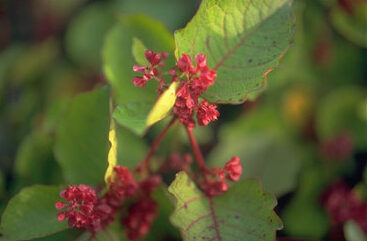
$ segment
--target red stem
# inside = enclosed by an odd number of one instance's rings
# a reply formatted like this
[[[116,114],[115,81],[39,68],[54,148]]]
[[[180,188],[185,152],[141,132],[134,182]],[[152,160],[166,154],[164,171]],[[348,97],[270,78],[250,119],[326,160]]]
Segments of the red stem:
[[[166,134],[170,128],[175,122],[176,121],[176,117],[173,117],[169,123],[167,125],[156,138],[153,142],[148,152],[143,161],[135,170],[136,171],[140,171],[145,169],[148,170],[149,174],[151,172],[149,164],[151,158],[155,152],[163,138]]]
[[[193,134],[192,129],[186,127],[186,130],[188,134],[190,141],[195,157],[196,161],[197,159],[197,163],[199,166],[205,177],[209,171],[206,166],[204,159],[199,147]]]

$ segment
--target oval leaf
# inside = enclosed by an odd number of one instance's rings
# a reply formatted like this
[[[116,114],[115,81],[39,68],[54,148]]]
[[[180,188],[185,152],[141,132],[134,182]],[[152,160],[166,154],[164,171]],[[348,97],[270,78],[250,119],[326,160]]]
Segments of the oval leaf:
[[[158,99],[153,107],[150,112],[147,118],[146,123],[148,127],[152,125],[166,117],[169,112],[174,105],[176,100],[176,92],[180,84],[180,82],[174,81],[169,87]]]
[[[294,17],[291,10],[292,0],[262,0],[258,1],[228,0],[204,0],[195,16],[185,28],[175,33],[176,48],[176,58],[185,53],[193,56],[198,53],[205,53],[208,58],[208,65],[217,70],[217,81],[205,93],[204,97],[214,103],[240,103],[244,101],[249,93],[260,90],[264,87],[267,75],[278,65],[281,58],[285,53],[292,40],[295,30]]]
[[[132,49],[134,38],[138,38],[148,49],[159,52],[165,51],[172,54],[174,47],[174,42],[172,37],[168,30],[159,22],[142,15],[130,15],[132,16],[123,17],[107,34],[103,49],[103,68],[108,81],[113,87],[116,98],[116,103],[121,104],[144,101],[154,102],[156,98],[156,94],[155,90],[158,85],[153,81],[149,81],[145,88],[139,88],[134,86],[131,81],[133,77],[137,75],[132,69],[135,62]],[[166,66],[172,66],[174,60],[172,56],[165,60]]]
[[[2,216],[1,231],[2,234],[5,239],[14,240],[27,240],[35,238],[42,237],[61,231],[67,228],[67,222],[59,222],[56,216],[59,212],[55,207],[55,201],[59,195],[59,193],[62,189],[62,187],[51,187],[38,185],[23,189],[21,192],[12,198]]]
[[[183,236],[183,240],[188,241],[200,240],[233,241],[237,240],[246,241],[260,240],[273,241],[275,238],[275,232],[283,227],[280,220],[273,210],[277,202],[272,195],[264,192],[258,181],[250,179],[238,182],[227,192],[219,196],[212,198],[203,194],[189,178],[186,173],[181,172],[176,175],[175,181],[170,186],[168,191],[176,197],[176,206],[175,211],[171,217],[172,223],[181,229]]]
[[[103,183],[104,172],[106,169],[106,162],[108,151],[108,135],[110,122],[109,117],[109,88],[102,88],[91,92],[82,94],[74,98],[68,111],[64,117],[60,122],[57,132],[56,141],[54,149],[55,155],[63,170],[65,179],[68,183],[75,184],[83,183],[89,185],[97,185]]]
[[[138,135],[143,135],[150,126],[161,120],[167,116],[169,112],[172,108],[175,102],[176,98],[176,91],[179,86],[179,82],[173,82],[165,92],[158,98],[156,102],[135,102],[119,105],[114,112],[113,116],[118,123],[127,128],[133,131]]]

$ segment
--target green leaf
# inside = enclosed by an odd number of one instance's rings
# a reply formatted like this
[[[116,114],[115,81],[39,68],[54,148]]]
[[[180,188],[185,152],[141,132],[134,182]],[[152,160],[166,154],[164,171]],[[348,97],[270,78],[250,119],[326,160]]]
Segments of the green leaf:
[[[101,61],[101,51],[105,34],[114,23],[114,17],[111,10],[104,4],[100,3],[96,3],[83,8],[81,12],[73,18],[66,32],[66,49],[69,56],[77,63],[88,67],[99,68]]]
[[[1,232],[6,239],[13,240],[26,240],[46,236],[63,230],[67,228],[67,222],[59,222],[56,216],[59,211],[55,209],[55,202],[58,197],[62,187],[55,187],[38,185],[23,189],[22,191],[11,199],[2,217],[1,228]]]
[[[147,49],[160,52],[165,51],[169,53],[173,53],[174,42],[170,33],[165,29],[161,23],[141,15],[133,15],[122,18],[109,32],[106,37],[103,49],[103,67],[108,81],[113,87],[117,103],[121,105],[134,102],[149,102],[153,103],[157,96],[155,90],[158,84],[150,80],[145,88],[135,87],[132,83],[132,78],[137,75],[132,70],[133,65],[136,64],[132,53],[133,39],[137,38],[143,42]],[[169,58],[165,60],[166,66],[171,66],[175,63],[172,54]]]
[[[167,28],[171,30],[175,30],[185,25],[185,24],[194,14],[199,2],[196,0],[151,0],[147,1],[125,0],[124,1],[118,0],[112,0],[113,6],[118,12],[123,14],[140,13],[154,18],[161,21]]]
[[[175,181],[170,186],[168,191],[176,197],[176,208],[171,218],[172,223],[180,228],[185,241],[202,240],[224,240],[228,241],[235,240],[247,241],[260,240],[274,241],[276,230],[282,229],[282,224],[280,220],[273,210],[276,204],[275,198],[270,193],[265,193],[258,181],[250,179],[239,182],[232,186],[229,191],[219,196],[213,198],[205,196],[188,177],[183,171],[176,175]]]
[[[142,42],[142,41],[137,38],[133,38],[132,53],[138,65],[145,66],[149,65],[149,63],[146,59],[145,56],[145,52],[147,49]]]
[[[367,112],[366,108],[367,94],[366,90],[357,86],[343,86],[332,91],[331,93],[324,97],[317,110],[316,123],[317,134],[321,140],[326,140],[334,137],[344,132],[348,132],[352,135],[355,147],[358,149],[365,149],[367,141],[366,129],[367,121]]]
[[[133,131],[138,135],[143,135],[147,129],[152,125],[166,117],[174,105],[176,98],[176,92],[179,86],[179,82],[173,82],[159,97],[154,103],[148,102],[137,102],[129,103],[122,105],[118,106],[113,115],[117,122]]]
[[[118,145],[117,162],[118,164],[123,165],[131,169],[133,169],[144,157],[148,150],[148,147],[144,141],[144,140],[125,128],[120,126],[116,125],[116,132]]]
[[[113,114],[113,118],[121,125],[131,130],[136,134],[139,135],[143,135],[145,132],[147,126],[146,123],[146,118],[148,115],[153,104],[152,102],[132,102],[126,104],[120,105],[116,108]]]
[[[344,224],[344,229],[345,237],[347,241],[367,241],[367,237],[363,231],[358,225],[356,222],[352,221],[349,221]]]
[[[23,185],[40,184],[59,184],[62,180],[61,175],[61,171],[59,166],[55,160],[52,149],[53,145],[53,141],[51,137],[43,133],[38,130],[34,130],[31,134],[25,137],[18,149],[15,162],[15,173],[18,181]]]
[[[185,28],[175,33],[176,47],[176,58],[185,53],[193,56],[200,52],[208,56],[208,65],[217,70],[217,81],[204,94],[205,98],[216,103],[242,103],[250,93],[261,90],[265,85],[267,75],[277,66],[291,43],[295,30],[294,17],[291,10],[292,0],[263,0],[259,1],[225,0],[204,0],[195,16]]]
[[[108,142],[109,122],[109,88],[105,87],[91,92],[81,94],[73,99],[71,103],[70,108],[61,121],[57,130],[56,142],[54,149],[56,157],[63,170],[66,181],[71,184],[80,183],[91,185],[97,185],[103,183],[104,172],[107,166],[107,156],[109,144]]]

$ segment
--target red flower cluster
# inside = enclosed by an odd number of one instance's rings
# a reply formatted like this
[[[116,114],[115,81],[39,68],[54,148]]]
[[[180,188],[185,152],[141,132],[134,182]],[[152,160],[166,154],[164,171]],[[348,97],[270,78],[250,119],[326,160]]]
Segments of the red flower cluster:
[[[77,186],[69,186],[64,190],[60,192],[60,197],[64,199],[67,203],[59,201],[55,203],[56,209],[60,210],[65,208],[65,210],[59,213],[57,217],[60,222],[64,220],[64,219],[68,219],[68,223],[70,227],[85,228],[90,230],[92,228],[95,216],[94,213],[94,208],[97,202],[97,196],[94,190],[86,185],[81,185]]]
[[[139,239],[147,234],[151,227],[152,223],[157,215],[158,210],[157,209],[157,204],[153,200],[149,199],[141,199],[129,207],[127,216],[120,221],[126,227],[127,227],[126,231],[126,235],[129,239],[134,241]]]
[[[343,182],[339,181],[334,184],[323,193],[321,200],[322,204],[329,215],[332,225],[335,227],[342,225],[349,220],[354,220],[362,228],[365,233],[367,233],[367,202],[361,200],[359,196],[350,188]]]
[[[145,57],[151,65],[147,66],[140,66],[134,65],[133,67],[133,71],[143,73],[143,76],[137,76],[132,79],[133,84],[136,86],[145,87],[146,83],[151,79],[155,79],[159,81],[160,89],[165,84],[160,72],[164,65],[163,59],[167,58],[168,57],[168,53],[164,52],[160,53],[157,53],[153,51],[147,50],[145,53]]]
[[[67,202],[56,202],[55,205],[58,210],[65,208],[67,209],[56,216],[60,222],[67,219],[70,227],[82,228],[87,229],[90,233],[95,233],[104,228],[114,220],[115,215],[122,207],[122,202],[128,198],[135,197],[150,199],[150,196],[154,190],[161,182],[160,176],[151,176],[139,183],[134,178],[130,172],[126,167],[116,166],[114,169],[114,175],[109,181],[109,189],[99,200],[96,193],[92,188],[85,185],[73,186],[69,186],[59,194]],[[154,218],[149,218],[150,222],[144,221],[145,228],[148,230]],[[150,217],[156,217],[151,213],[155,213],[155,207],[150,210]],[[141,237],[147,233],[140,231],[140,235],[136,234],[135,237]],[[129,231],[133,226],[129,225],[127,233],[137,231]],[[149,209],[145,211],[149,214]],[[140,215],[137,219],[141,219]]]
[[[228,186],[226,182],[226,179],[232,181],[238,181],[240,178],[242,174],[242,165],[240,161],[239,157],[235,156],[229,161],[225,164],[224,168],[211,170],[212,171],[211,175],[214,176],[214,180],[206,180],[201,187],[205,192],[208,196],[215,196],[220,194],[228,190]]]
[[[204,126],[209,124],[212,121],[217,120],[219,113],[215,104],[210,105],[205,99],[199,103],[199,97],[210,85],[214,84],[216,77],[216,71],[209,69],[205,55],[201,53],[196,55],[196,67],[192,64],[190,56],[183,54],[177,63],[177,67],[186,78],[186,80],[181,82],[181,85],[177,92],[177,100],[176,100],[173,112],[186,127],[191,129],[195,127],[193,116],[196,110],[196,116],[200,125]],[[173,78],[177,77],[176,73]]]
[[[195,113],[198,120],[199,125],[203,126],[207,125],[212,121],[217,120],[219,113],[215,104],[209,104],[205,99],[199,103],[199,98],[206,89],[213,84],[216,78],[216,71],[211,69],[207,65],[207,60],[204,54],[200,53],[195,56],[196,66],[193,65],[190,56],[183,54],[181,58],[177,61],[177,66],[169,71],[168,74],[172,76],[172,81],[180,81],[181,84],[177,92],[177,97],[173,111],[174,113],[185,126],[191,129],[195,127],[195,122],[193,117]],[[156,79],[159,83],[158,93],[161,93],[165,83],[162,76],[161,70],[164,66],[163,59],[167,58],[167,53],[158,53],[148,50],[144,53],[146,58],[150,64],[149,66],[138,66],[134,65],[133,69],[134,71],[143,73],[143,76],[134,77],[132,81],[135,86],[145,87],[147,81],[151,79]]]

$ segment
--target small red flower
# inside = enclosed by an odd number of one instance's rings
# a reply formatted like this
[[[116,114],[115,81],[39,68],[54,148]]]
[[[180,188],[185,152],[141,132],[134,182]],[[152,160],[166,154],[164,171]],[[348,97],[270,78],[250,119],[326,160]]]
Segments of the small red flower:
[[[64,190],[60,192],[60,197],[66,201],[64,202],[56,201],[55,205],[58,210],[66,208],[66,210],[58,214],[57,217],[59,221],[63,221],[68,218],[68,223],[70,227],[84,228],[88,228],[91,224],[93,220],[93,214],[94,208],[97,202],[97,196],[95,192],[92,188],[85,185],[80,185],[78,186],[69,186]]]
[[[224,169],[227,173],[227,177],[232,181],[238,181],[240,178],[242,174],[242,165],[240,161],[239,157],[235,156],[236,157],[232,157],[232,159],[225,164]]]
[[[214,180],[216,181],[208,181],[206,182],[201,186],[205,193],[210,197],[219,195],[224,192],[228,190],[228,186],[226,182],[223,180],[219,180],[221,181]]]
[[[186,55],[187,54],[182,54],[182,57],[178,59],[177,66],[182,73],[189,74],[193,73],[195,70],[195,69],[192,65],[191,59],[190,56]]]
[[[217,119],[220,114],[216,108],[217,108],[217,106],[213,104],[207,104],[209,103],[205,100],[203,100],[199,105],[197,112],[197,118],[200,126],[205,126],[207,125],[212,121],[218,120]]]
[[[143,76],[137,76],[132,79],[133,85],[141,87],[145,87],[147,82],[151,79],[157,79],[159,83],[160,87],[164,86],[164,82],[162,78],[160,76],[160,70],[163,68],[164,64],[163,59],[167,58],[169,54],[165,52],[159,53],[150,50],[146,50],[145,54],[145,58],[147,59],[150,64],[149,66],[140,66],[134,65],[133,67],[133,71],[135,72],[139,72],[143,74]]]

